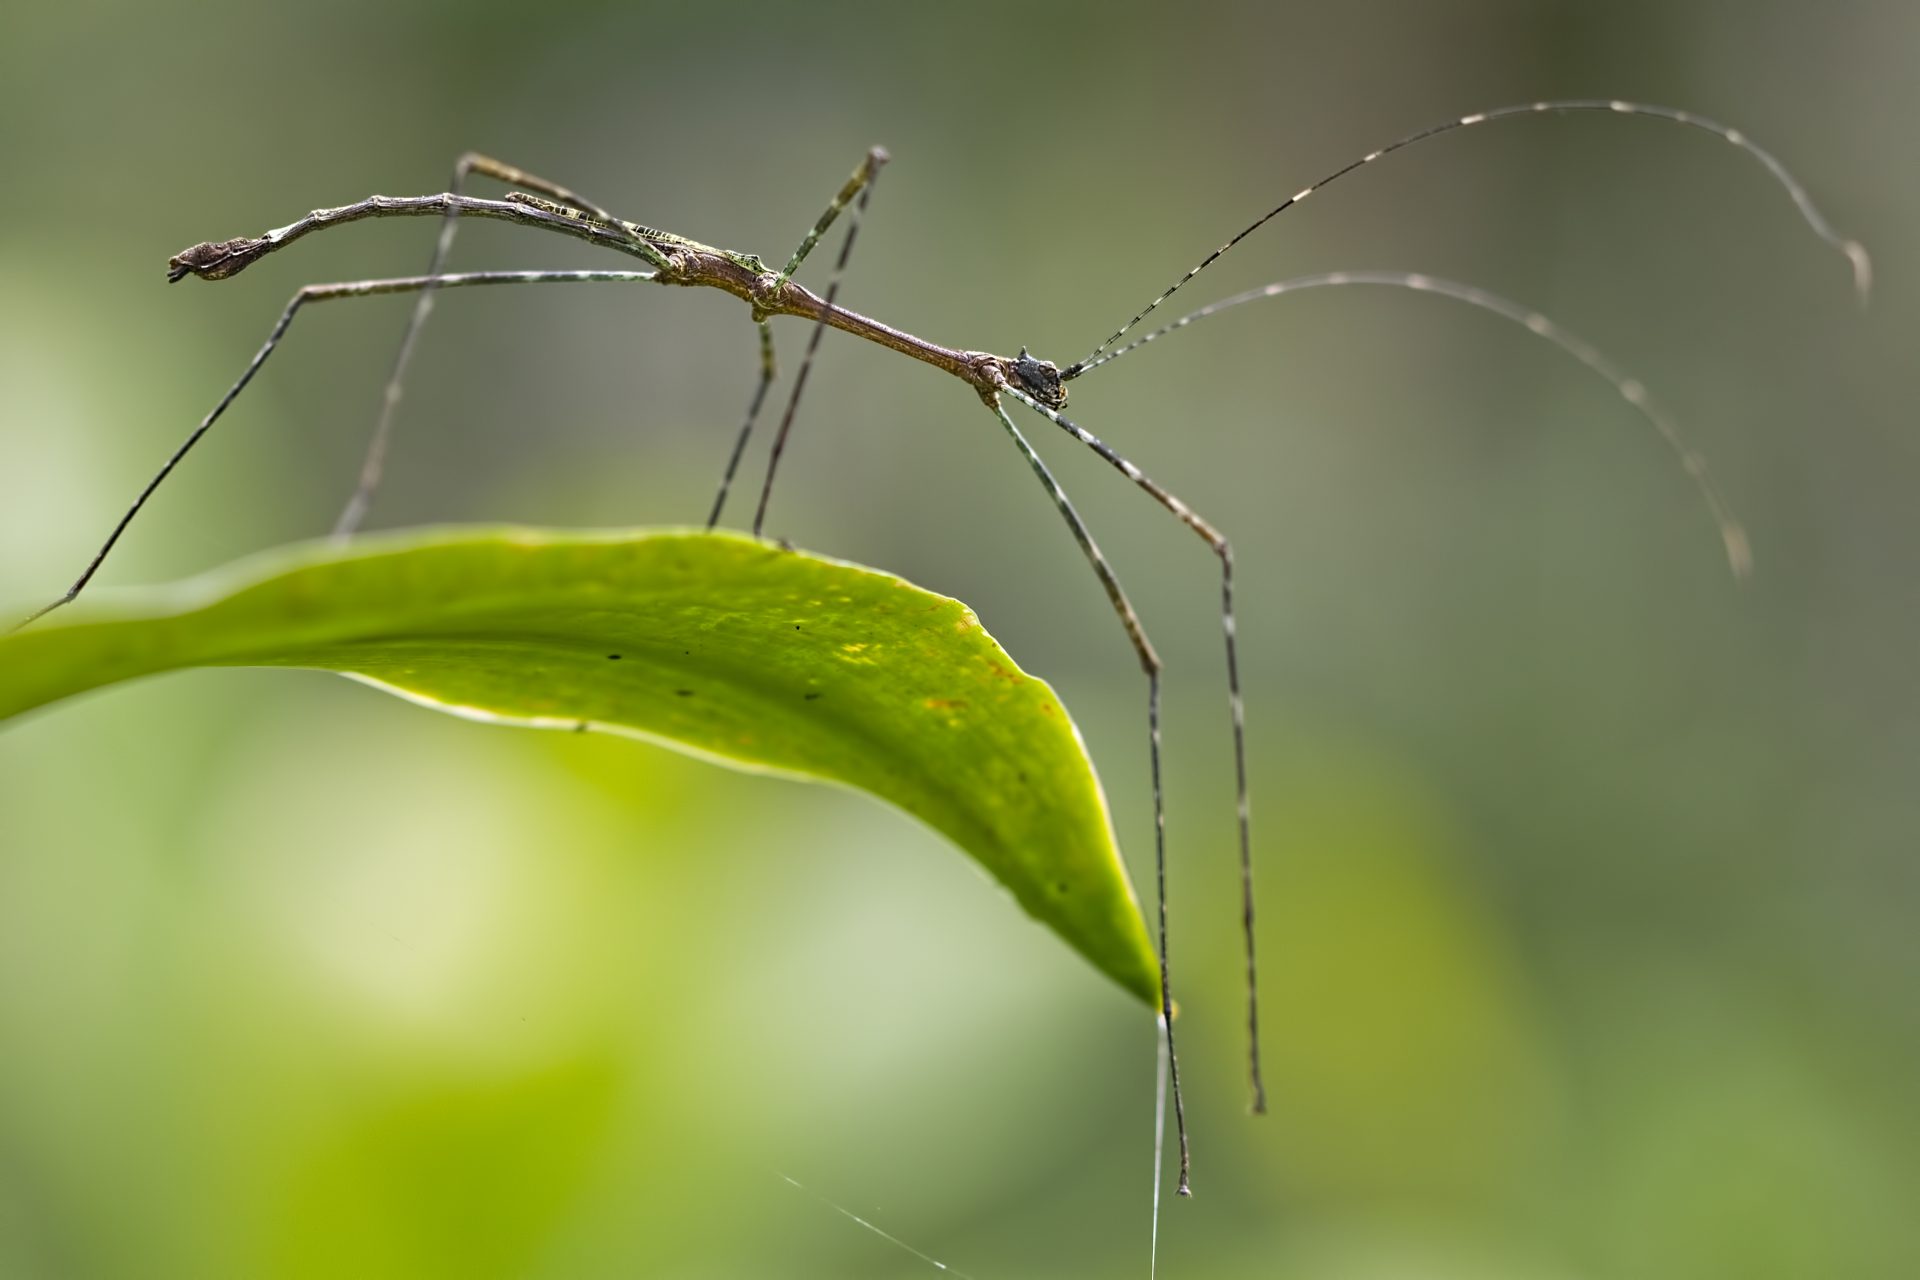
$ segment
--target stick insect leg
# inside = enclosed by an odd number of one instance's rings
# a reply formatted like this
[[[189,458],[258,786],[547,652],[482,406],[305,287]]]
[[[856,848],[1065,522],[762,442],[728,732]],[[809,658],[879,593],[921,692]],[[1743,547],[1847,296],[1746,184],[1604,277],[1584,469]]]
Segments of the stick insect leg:
[[[1242,896],[1243,945],[1247,988],[1248,1065],[1252,1112],[1262,1114],[1266,1109],[1260,1052],[1255,938],[1255,914],[1250,833],[1250,810],[1245,748],[1244,715],[1237,660],[1237,632],[1233,588],[1234,556],[1230,541],[1199,514],[1090,432],[1009,384],[1004,390],[1091,448],[1207,543],[1221,564],[1222,612],[1236,776],[1236,804]]]
[[[249,384],[281,342],[301,308],[308,303],[342,298],[425,292],[429,290],[502,284],[613,282],[627,283],[653,281],[654,274],[646,271],[501,271],[443,275],[431,275],[305,286],[294,294],[262,345],[238,379],[151,478],[75,582],[57,599],[11,627],[14,631],[74,600],[93,578],[136,515],[165,480]]]
[[[422,288],[398,347],[369,445],[361,466],[355,490],[336,521],[332,535],[345,538],[358,528],[382,479],[395,411],[403,394],[403,382],[417,340],[433,307],[433,287]],[[527,189],[617,228],[624,225],[600,207],[567,188],[480,153],[468,151],[457,160],[448,190],[455,195],[462,194],[469,175],[477,174],[513,187]],[[448,207],[426,274],[427,278],[441,276],[450,255],[458,223],[458,207]]]
[[[1162,663],[1118,579],[1067,494],[1023,434],[997,401],[988,402],[1059,510],[1100,581],[1136,653],[1149,685],[1150,762],[1156,843],[1155,862],[1158,905],[1158,945],[1161,991],[1161,1012],[1164,1019],[1180,1156],[1178,1194],[1191,1195],[1189,1180],[1190,1159],[1171,1018],[1172,1001],[1167,942],[1164,799],[1161,766],[1160,695]]]
[[[778,466],[822,336],[835,303],[845,269],[879,171],[889,158],[883,148],[871,148],[864,162],[843,187],[791,258],[783,275],[796,270],[824,232],[855,197],[847,231],[824,297],[825,306],[813,329],[771,449],[763,486],[752,529],[754,536],[761,535]]]
[[[771,328],[767,321],[761,320],[758,325],[760,346],[760,376],[724,471],[706,527],[711,531],[719,522],[732,484],[768,390],[777,372]]]
[[[1680,460],[1715,520],[1732,573],[1742,579],[1751,572],[1751,554],[1745,532],[1712,482],[1704,458],[1688,445],[1674,422],[1652,402],[1642,384],[1589,343],[1539,313],[1490,291],[1419,273],[1391,271],[1338,271],[1280,281],[1221,300],[1143,335],[1086,363],[1080,371],[1087,372],[1200,321],[1245,303],[1321,287],[1382,286],[1436,294],[1492,312],[1555,345],[1609,383],[1656,430]],[[1257,1003],[1254,973],[1253,911],[1246,776],[1232,596],[1232,551],[1227,540],[1183,503],[1091,433],[1011,386],[1008,392],[1088,445],[1208,542],[1222,561],[1223,612],[1238,783],[1243,901],[1249,1000],[1250,1063],[1256,1112],[1265,1109],[1259,1069]]]
[[[874,181],[880,168],[891,158],[883,148],[876,147],[871,149],[866,157],[818,218],[815,225],[802,240],[781,272],[783,278],[793,276],[821,238],[847,206]]]
[[[865,210],[866,191],[889,158],[884,149],[874,147],[842,187],[801,242],[781,272],[782,278],[792,277],[839,215],[857,197],[861,200],[826,297],[830,308],[837,292],[840,271],[846,264],[859,214]],[[707,525],[710,530],[718,523],[731,484],[748,442],[765,395],[775,373],[771,334],[764,319],[761,323],[761,377],[719,487],[719,491]],[[817,328],[805,355],[790,402],[777,436],[754,531],[759,534],[770,494],[773,470],[784,445],[800,393],[812,361],[824,319]]]

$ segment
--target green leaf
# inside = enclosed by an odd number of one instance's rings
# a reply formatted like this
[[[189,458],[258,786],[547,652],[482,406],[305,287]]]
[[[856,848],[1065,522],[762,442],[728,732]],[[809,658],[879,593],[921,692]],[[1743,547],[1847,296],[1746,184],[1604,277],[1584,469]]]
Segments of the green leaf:
[[[735,534],[670,530],[587,534],[486,527],[419,532],[280,550],[199,580],[122,598],[112,611],[74,609],[0,640],[0,720],[114,681],[193,666],[283,666],[339,670],[443,711],[524,725],[630,733],[733,766],[837,783],[878,795],[944,833],[1009,889],[1022,906],[1128,991],[1158,1008],[1157,962],[1116,846],[1104,799],[1078,733],[1049,686],[1021,671],[964,605],[876,570],[789,551]]]

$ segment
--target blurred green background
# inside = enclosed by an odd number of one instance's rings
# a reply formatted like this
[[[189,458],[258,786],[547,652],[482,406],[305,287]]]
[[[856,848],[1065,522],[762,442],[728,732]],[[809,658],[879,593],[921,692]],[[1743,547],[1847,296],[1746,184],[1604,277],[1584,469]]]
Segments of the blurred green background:
[[[854,307],[952,345],[1075,359],[1229,232],[1316,176],[1415,126],[1508,102],[1587,93],[1669,103],[1727,119],[1777,151],[1881,267],[1871,312],[1757,165],[1689,131],[1606,117],[1517,122],[1456,134],[1373,167],[1273,224],[1182,296],[1196,303],[1289,274],[1340,267],[1422,269],[1511,293],[1607,348],[1684,421],[1754,534],[1758,575],[1738,588],[1686,476],[1605,385],[1511,325],[1431,297],[1331,290],[1247,308],[1078,383],[1076,414],[1231,532],[1239,548],[1273,1115],[1244,1115],[1231,784],[1211,557],[1093,457],[1034,429],[1135,593],[1167,660],[1173,925],[1197,1196],[1163,1221],[1164,1276],[1374,1278],[1909,1277],[1920,1273],[1920,930],[1914,364],[1920,9],[1908,3],[855,5],[153,4],[75,0],[0,15],[0,595],[25,607],[61,589],[157,464],[233,378],[299,283],[421,270],[431,226],[369,223],[312,239],[226,284],[163,284],[168,254],[370,194],[436,191],[467,146],[562,180],[635,219],[781,258],[869,144],[893,150],[842,297]],[[317,674],[212,671],[107,692],[10,727],[0,747],[0,1276],[909,1276],[933,1272],[776,1177],[787,1173],[977,1279],[1141,1274],[1146,1263],[1153,1041],[1146,1018],[927,832],[859,797],[733,774],[628,742],[480,728]],[[419,352],[376,525],[475,520],[590,526],[698,521],[753,379],[753,328],[731,298],[612,287],[448,294]],[[965,389],[874,347],[828,340],[774,501],[773,531],[960,597],[1077,712],[1139,873],[1150,850],[1140,681],[1094,580],[1019,459]],[[318,307],[216,434],[135,526],[102,585],[162,581],[326,528],[349,489],[407,301]],[[456,266],[593,266],[586,248],[506,227],[468,226]],[[777,325],[789,373],[806,332]]]

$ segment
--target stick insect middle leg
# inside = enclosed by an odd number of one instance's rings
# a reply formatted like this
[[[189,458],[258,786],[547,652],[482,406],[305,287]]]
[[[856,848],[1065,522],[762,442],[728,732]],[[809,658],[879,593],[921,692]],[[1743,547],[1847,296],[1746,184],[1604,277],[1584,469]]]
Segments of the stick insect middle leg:
[[[851,206],[848,230],[832,272],[824,298],[825,307],[813,329],[770,452],[764,482],[752,528],[756,538],[762,532],[776,474],[807,379],[838,294],[842,278],[878,173],[890,158],[883,148],[873,147],[800,243],[779,276],[783,280],[793,275],[837,217]],[[751,413],[736,452],[744,448],[746,435],[752,424]]]
[[[719,522],[733,482],[769,388],[777,373],[777,368],[771,328],[767,320],[759,320],[758,325],[760,356],[760,374],[745,417],[737,436],[719,484],[714,502],[705,527],[711,531]]]
[[[874,148],[826,207],[779,274],[782,280],[792,277],[822,237],[855,198],[860,197],[845,245],[836,265],[826,299],[830,307],[838,291],[839,276],[849,258],[859,215],[864,211],[868,189],[889,156],[883,149]],[[709,530],[717,525],[767,392],[776,372],[772,335],[766,319],[759,320],[761,365],[759,380],[722,477],[707,524]],[[777,463],[786,439],[818,345],[822,324],[817,325],[802,363],[776,441],[754,527],[757,535],[762,525]]]

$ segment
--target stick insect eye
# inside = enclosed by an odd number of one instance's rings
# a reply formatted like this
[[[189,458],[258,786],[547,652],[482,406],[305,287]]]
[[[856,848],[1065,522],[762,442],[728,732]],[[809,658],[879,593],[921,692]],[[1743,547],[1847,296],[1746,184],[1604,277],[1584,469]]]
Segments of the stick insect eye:
[[[1048,407],[1057,410],[1067,403],[1068,390],[1057,366],[1050,362],[1033,358],[1024,346],[1018,357],[1012,364],[1012,371],[1028,394]]]

